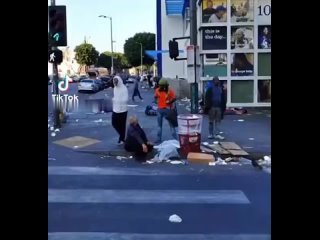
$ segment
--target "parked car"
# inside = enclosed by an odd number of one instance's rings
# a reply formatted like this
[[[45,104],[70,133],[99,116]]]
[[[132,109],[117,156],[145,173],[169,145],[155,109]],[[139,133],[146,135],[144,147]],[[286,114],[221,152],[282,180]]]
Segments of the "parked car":
[[[99,91],[99,87],[97,83],[95,81],[97,80],[89,79],[84,79],[80,81],[78,85],[78,91],[90,91],[97,92]]]
[[[100,79],[96,79],[95,82],[98,86],[99,88],[99,90],[103,90],[105,87],[105,86],[104,82]]]

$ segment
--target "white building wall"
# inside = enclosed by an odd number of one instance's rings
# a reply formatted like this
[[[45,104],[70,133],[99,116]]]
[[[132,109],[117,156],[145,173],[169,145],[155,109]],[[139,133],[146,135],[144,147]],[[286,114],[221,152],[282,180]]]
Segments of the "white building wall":
[[[180,16],[167,16],[166,13],[165,0],[161,0],[161,10],[162,14],[161,18],[162,32],[162,50],[169,50],[169,41],[176,37],[182,37],[184,32],[183,29],[183,18]],[[184,61],[175,61],[169,58],[169,53],[164,53],[166,54],[162,54],[162,77],[175,78],[176,76],[180,77],[184,77]],[[179,50],[185,50],[183,45],[183,41],[179,40]],[[186,56],[184,54],[180,54],[178,58]]]

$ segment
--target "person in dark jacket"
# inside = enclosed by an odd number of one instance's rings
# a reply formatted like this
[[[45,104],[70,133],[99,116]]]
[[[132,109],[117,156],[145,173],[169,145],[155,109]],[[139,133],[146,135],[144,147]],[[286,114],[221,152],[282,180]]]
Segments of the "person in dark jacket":
[[[134,89],[132,97],[132,101],[135,101],[134,97],[137,96],[141,99],[139,100],[143,100],[143,98],[142,98],[140,93],[139,88],[140,77],[139,76],[135,78],[134,83]]]
[[[147,154],[153,150],[153,146],[148,140],[146,135],[144,131],[140,126],[138,122],[138,120],[136,116],[131,116],[129,119],[129,126],[127,132],[127,136],[124,147],[126,151],[134,153],[134,157],[139,161],[146,161],[146,158]]]
[[[214,77],[212,85],[208,88],[205,94],[205,111],[208,112],[209,118],[209,134],[208,138],[211,139],[216,138],[222,140],[224,139],[224,137],[220,135],[220,132],[217,127],[223,117],[223,114],[226,108],[226,103],[225,92],[222,86],[221,85],[218,77]]]

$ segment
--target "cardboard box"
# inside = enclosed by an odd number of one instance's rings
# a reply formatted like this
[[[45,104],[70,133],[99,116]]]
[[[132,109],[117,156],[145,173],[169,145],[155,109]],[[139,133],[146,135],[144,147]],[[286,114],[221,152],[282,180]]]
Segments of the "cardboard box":
[[[187,157],[188,161],[194,163],[208,164],[210,162],[214,162],[215,160],[214,156],[211,154],[200,153],[190,152]]]

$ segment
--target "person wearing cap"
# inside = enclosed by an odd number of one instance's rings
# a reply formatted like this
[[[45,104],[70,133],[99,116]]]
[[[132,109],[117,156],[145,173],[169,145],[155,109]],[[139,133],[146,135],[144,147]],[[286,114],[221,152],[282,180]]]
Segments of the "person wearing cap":
[[[209,118],[209,133],[208,138],[211,139],[215,138],[223,141],[224,137],[220,135],[220,132],[217,127],[220,123],[223,115],[221,114],[225,111],[226,107],[225,91],[224,91],[222,86],[221,85],[218,77],[214,77],[212,81],[213,83],[208,89],[205,94],[205,111],[208,112]]]
[[[215,10],[217,9],[213,8],[213,4],[212,0],[207,0],[207,8],[203,9],[202,13],[203,23],[207,23],[211,15],[215,13],[217,11]]]
[[[176,96],[174,91],[173,90],[169,88],[169,84],[167,80],[163,79],[162,78],[159,82],[159,87],[155,91],[154,97],[158,107],[157,111],[158,131],[157,138],[158,136],[156,143],[160,143],[162,140],[162,132],[163,118],[168,116],[170,109],[174,109],[175,105],[173,104],[176,100]],[[173,139],[177,139],[176,128],[168,121],[170,128]]]
[[[226,18],[225,20],[224,16],[226,12],[226,8],[222,6],[218,6],[215,13],[211,15],[208,21],[209,23],[226,22]]]

